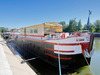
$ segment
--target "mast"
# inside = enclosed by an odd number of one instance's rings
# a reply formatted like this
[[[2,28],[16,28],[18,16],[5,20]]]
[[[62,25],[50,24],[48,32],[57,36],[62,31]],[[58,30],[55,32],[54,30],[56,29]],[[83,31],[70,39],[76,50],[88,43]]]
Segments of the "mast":
[[[89,31],[90,25],[90,16],[92,12],[92,11],[89,10],[89,14],[87,24],[87,28]]]

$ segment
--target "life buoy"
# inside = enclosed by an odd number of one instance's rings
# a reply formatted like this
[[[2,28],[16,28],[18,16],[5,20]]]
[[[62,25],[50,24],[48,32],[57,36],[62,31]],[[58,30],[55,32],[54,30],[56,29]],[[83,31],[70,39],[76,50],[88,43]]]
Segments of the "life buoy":
[[[81,34],[79,33],[76,34],[79,36],[81,36]]]
[[[73,37],[73,34],[70,35]]]
[[[75,33],[70,35],[73,37],[75,36]]]
[[[61,37],[63,40],[65,38],[65,34],[63,33]]]
[[[12,33],[15,34],[15,32]]]

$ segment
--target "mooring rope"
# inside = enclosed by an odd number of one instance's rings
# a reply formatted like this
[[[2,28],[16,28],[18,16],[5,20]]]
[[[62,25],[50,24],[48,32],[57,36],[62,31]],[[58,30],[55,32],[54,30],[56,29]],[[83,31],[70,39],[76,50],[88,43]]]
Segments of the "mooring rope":
[[[93,74],[94,75],[95,75],[94,71],[92,69],[89,64],[89,63],[84,54],[83,55],[85,60],[90,69],[90,70]],[[79,41],[79,37],[78,39],[79,45],[81,46],[80,42]],[[82,51],[82,46],[81,49]]]
[[[61,66],[60,59],[59,48],[59,37],[58,40],[58,44],[57,42],[58,48],[58,57],[59,69],[59,75],[62,75],[61,70]]]

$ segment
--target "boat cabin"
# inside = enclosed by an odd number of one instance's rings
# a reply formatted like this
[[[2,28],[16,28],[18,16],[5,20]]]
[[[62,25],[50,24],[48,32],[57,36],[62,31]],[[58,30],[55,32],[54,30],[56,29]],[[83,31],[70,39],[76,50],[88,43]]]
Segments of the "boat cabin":
[[[46,36],[47,35],[54,33],[61,33],[62,31],[62,25],[58,23],[52,22],[48,22],[46,23],[40,24],[31,26],[18,29],[14,30],[14,34],[18,34],[19,36],[28,37],[35,37],[38,38],[36,37],[40,38],[42,37],[42,38]]]

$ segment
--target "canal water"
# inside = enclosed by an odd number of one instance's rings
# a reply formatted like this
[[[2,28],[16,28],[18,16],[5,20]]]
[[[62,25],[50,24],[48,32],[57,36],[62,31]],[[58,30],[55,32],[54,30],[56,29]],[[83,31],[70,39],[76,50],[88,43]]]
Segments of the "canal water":
[[[100,75],[100,38],[95,38],[95,44],[94,45],[95,51],[91,59],[91,62],[90,66],[85,66],[77,70],[79,73],[79,75]]]

